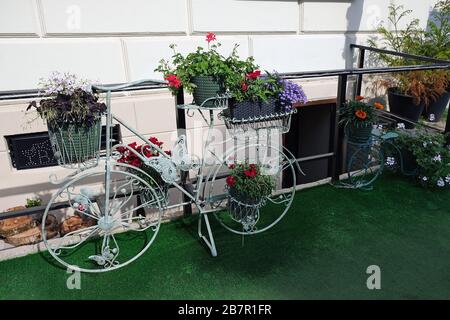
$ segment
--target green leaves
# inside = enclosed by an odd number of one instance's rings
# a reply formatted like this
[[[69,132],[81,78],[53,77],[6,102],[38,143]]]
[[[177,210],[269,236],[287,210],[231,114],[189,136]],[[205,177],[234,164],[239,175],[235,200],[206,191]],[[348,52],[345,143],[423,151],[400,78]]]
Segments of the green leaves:
[[[168,74],[174,74],[180,78],[184,89],[191,94],[196,86],[192,82],[192,78],[198,76],[212,76],[220,78],[225,78],[232,77],[232,70],[229,65],[232,60],[237,58],[233,57],[226,58],[219,54],[217,50],[220,46],[220,42],[211,46],[206,52],[203,47],[198,46],[195,52],[192,52],[185,56],[177,52],[173,53],[171,65],[168,61],[161,60],[159,66],[154,70],[163,73],[165,78]],[[178,89],[171,88],[172,92],[175,94]],[[171,49],[175,49],[175,45],[171,45]]]
[[[260,165],[244,163],[242,164],[238,164],[235,168],[231,170],[230,176],[234,178],[235,184],[234,182],[233,188],[242,196],[252,199],[260,199],[270,195],[275,186],[275,182],[273,177],[268,175],[262,175]],[[252,171],[255,171],[254,175],[252,175]]]
[[[450,186],[446,179],[450,176],[450,150],[445,146],[446,136],[439,133],[429,131],[423,128],[419,128],[412,131],[401,129],[397,130],[398,136],[394,142],[395,146],[403,151],[409,151],[413,156],[418,166],[418,178],[423,186],[430,187],[439,187],[438,182],[441,181],[446,182],[447,186]],[[398,157],[399,155],[395,149],[389,148],[386,152],[388,156]]]

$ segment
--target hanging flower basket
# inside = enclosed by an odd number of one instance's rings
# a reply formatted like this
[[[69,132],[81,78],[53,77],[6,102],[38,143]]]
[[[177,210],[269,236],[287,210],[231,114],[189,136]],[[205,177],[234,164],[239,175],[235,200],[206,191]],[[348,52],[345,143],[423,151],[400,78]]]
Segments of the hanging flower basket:
[[[100,150],[101,138],[101,121],[98,117],[91,125],[70,123],[57,124],[53,123],[48,125],[48,130],[55,157],[60,165],[80,164],[85,163],[92,162],[93,165],[96,165],[98,160]]]
[[[141,189],[141,199],[143,203],[149,203],[148,207],[157,207],[158,203],[163,206],[167,204],[168,198],[169,185],[162,179],[160,174],[153,168],[144,164],[141,169],[146,172],[147,176],[139,172],[136,174],[149,183],[149,185],[154,189],[155,195],[154,195],[152,191],[148,189]],[[155,199],[156,194],[157,199]]]
[[[238,223],[242,224],[244,231],[253,231],[259,219],[259,212],[260,208],[264,206],[264,199],[252,199],[247,197],[243,195],[238,194],[234,188],[229,188],[229,213],[231,218]]]
[[[106,111],[106,104],[98,101],[99,99],[98,95],[93,92],[89,81],[83,79],[79,79],[75,74],[67,73],[53,72],[48,79],[42,79],[40,85],[44,99],[30,102],[27,111],[33,108],[37,111],[38,115],[47,122],[48,131],[55,158],[60,165],[72,168],[75,164],[81,169],[85,169],[97,165],[101,140],[101,117]]]

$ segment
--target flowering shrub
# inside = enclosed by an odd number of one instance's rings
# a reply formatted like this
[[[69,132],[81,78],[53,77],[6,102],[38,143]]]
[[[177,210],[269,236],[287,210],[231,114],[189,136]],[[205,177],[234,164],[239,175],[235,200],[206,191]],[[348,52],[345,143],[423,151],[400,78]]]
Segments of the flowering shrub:
[[[436,187],[441,188],[446,187],[450,187],[450,149],[445,146],[446,140],[445,136],[439,133],[434,133],[424,130],[426,129],[406,130],[401,128],[396,130],[399,136],[395,141],[395,145],[403,152],[410,152],[418,166],[417,178],[422,186],[429,187]],[[398,171],[400,162],[398,159],[399,155],[396,151],[388,148],[387,155],[387,165],[393,169]]]
[[[120,163],[123,163],[139,168],[149,175],[153,179],[146,181],[151,185],[154,185],[154,180],[160,187],[164,183],[161,178],[159,173],[151,167],[146,165],[137,154],[139,154],[146,158],[156,157],[160,155],[159,151],[148,144],[143,144],[139,145],[135,142],[128,144],[128,147],[122,146],[118,147],[117,150],[120,156],[117,161]],[[154,144],[161,148],[164,143],[160,141],[154,137],[150,137],[149,141]],[[143,175],[138,171],[136,171],[137,175],[146,180],[147,180],[147,176]],[[170,156],[171,151],[163,151]]]
[[[271,75],[261,75],[261,71],[257,69],[252,69],[254,70],[244,73],[236,74],[238,77],[234,80],[234,84],[229,81],[229,90],[234,99],[239,102],[246,101],[266,101],[271,98],[278,99],[278,96],[282,89],[281,84],[275,76]]]
[[[89,82],[83,79],[78,79],[76,75],[68,73],[53,72],[48,79],[42,79],[40,83],[41,95],[48,98],[39,101],[39,106],[36,101],[32,101],[29,105],[27,109],[36,108],[39,116],[50,124],[76,123],[77,124],[89,126],[106,111],[106,104],[98,102],[98,96],[92,93]]]
[[[307,103],[307,98],[301,86],[293,82],[283,79],[275,72],[272,74],[268,73],[263,76],[259,70],[255,70],[241,76],[241,79],[230,88],[231,93],[238,102],[246,100],[257,101],[265,101],[271,98],[278,100],[281,106],[285,111],[290,110],[295,103]]]
[[[251,57],[245,60],[240,60],[237,53],[237,49],[238,45],[235,45],[229,57],[226,58],[219,53],[218,49],[222,44],[210,44],[217,40],[215,34],[208,32],[205,39],[209,45],[207,51],[203,47],[199,46],[196,51],[184,56],[180,53],[176,51],[176,45],[171,43],[170,47],[174,52],[171,63],[164,59],[160,60],[159,65],[154,71],[163,73],[164,79],[168,81],[169,88],[175,95],[181,86],[189,93],[192,93],[196,86],[191,80],[197,76],[211,76],[224,82],[225,88],[236,81],[236,74],[243,74],[257,69],[253,62],[253,58]]]
[[[232,196],[238,196],[241,200],[245,199],[250,200],[259,200],[271,194],[275,186],[275,182],[273,177],[268,175],[263,175],[261,172],[261,167],[256,164],[243,163],[245,164],[230,165],[231,173],[226,179],[227,186]]]
[[[280,80],[282,85],[282,90],[279,94],[280,105],[286,109],[291,109],[294,103],[300,103],[304,104],[308,101],[306,95],[303,90],[301,86],[293,82],[286,80]]]
[[[364,102],[365,98],[361,96],[357,96],[354,100],[348,100],[340,110],[340,122],[346,125],[352,125],[359,128],[370,126],[378,122],[378,117],[374,109],[384,110],[384,106],[380,103],[376,102],[373,107]]]

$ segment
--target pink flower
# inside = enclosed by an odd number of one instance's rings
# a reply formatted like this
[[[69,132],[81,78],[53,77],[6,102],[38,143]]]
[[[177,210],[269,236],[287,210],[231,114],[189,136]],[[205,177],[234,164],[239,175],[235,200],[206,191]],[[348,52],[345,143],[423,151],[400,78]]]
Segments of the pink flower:
[[[206,40],[209,44],[212,41],[216,40],[216,35],[214,33],[210,32],[209,31],[206,35]]]

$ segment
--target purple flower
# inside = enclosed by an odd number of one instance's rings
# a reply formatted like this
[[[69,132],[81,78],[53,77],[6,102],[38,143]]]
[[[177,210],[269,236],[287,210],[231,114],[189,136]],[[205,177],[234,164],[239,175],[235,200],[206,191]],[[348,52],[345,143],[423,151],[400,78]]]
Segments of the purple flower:
[[[280,104],[284,107],[286,111],[292,109],[292,105],[296,103],[303,103],[303,104],[307,102],[307,98],[301,86],[293,82],[285,80],[280,80],[280,82],[283,86],[283,91],[279,94]]]

